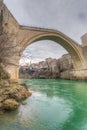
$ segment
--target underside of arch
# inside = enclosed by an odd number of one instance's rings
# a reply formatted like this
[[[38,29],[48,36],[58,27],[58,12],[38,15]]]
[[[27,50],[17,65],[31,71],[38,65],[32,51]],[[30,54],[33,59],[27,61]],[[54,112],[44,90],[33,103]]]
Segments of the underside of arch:
[[[59,44],[68,51],[72,58],[74,63],[74,68],[79,70],[79,69],[83,68],[83,59],[81,51],[81,47],[80,49],[79,45],[75,44],[71,41],[70,41],[65,38],[60,36],[60,35],[53,33],[54,34],[50,33],[45,34],[47,33],[36,35],[30,39],[28,39],[30,40],[26,42],[24,48],[25,49],[27,44],[27,46],[35,42],[42,40],[51,40]]]

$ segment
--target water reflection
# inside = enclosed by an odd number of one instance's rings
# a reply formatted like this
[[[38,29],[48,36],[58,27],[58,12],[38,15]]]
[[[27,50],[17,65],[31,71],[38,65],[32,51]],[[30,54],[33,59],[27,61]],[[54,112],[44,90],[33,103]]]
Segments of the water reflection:
[[[34,80],[33,83],[33,85],[36,84],[32,89],[36,89],[35,90],[43,93],[47,95],[48,98],[51,98],[51,100],[55,97],[56,97],[60,98],[59,97],[66,102],[69,106],[67,108],[73,107],[70,109],[72,109],[72,113],[69,117],[64,123],[65,124],[62,124],[60,129],[65,130],[69,130],[67,129],[74,130],[81,130],[79,129],[83,130],[86,126],[85,122],[87,122],[87,83],[85,82],[68,81],[56,80],[51,81],[47,80],[43,83],[43,80],[38,80],[38,83],[37,80]],[[32,86],[31,84],[30,88]],[[56,102],[59,103],[59,102],[60,101]],[[85,124],[85,127],[84,126]]]
[[[13,129],[12,130],[14,130],[16,129],[15,128],[15,127],[17,123],[17,118],[18,110],[11,112],[7,112],[3,114],[0,115],[0,130],[8,130],[8,129],[10,130],[12,129],[10,128],[14,128],[14,129]],[[14,122],[15,122],[15,123],[14,124]]]

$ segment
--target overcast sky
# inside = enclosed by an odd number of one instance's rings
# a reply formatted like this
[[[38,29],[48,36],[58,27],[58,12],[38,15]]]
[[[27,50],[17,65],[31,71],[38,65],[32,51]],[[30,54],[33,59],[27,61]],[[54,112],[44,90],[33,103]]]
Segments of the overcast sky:
[[[49,28],[58,30],[62,32],[70,37],[74,40],[81,44],[81,42],[80,38],[83,34],[87,33],[87,0],[4,0],[5,3],[19,23],[25,25],[41,27]],[[30,45],[29,49],[28,49],[32,54],[33,59],[37,58],[38,59],[46,57],[44,54],[46,54],[48,58],[49,57],[54,56],[57,57],[67,52],[61,47],[56,44],[53,43],[55,42],[49,41],[41,41],[43,42],[38,42],[34,44]],[[40,51],[37,52],[37,49],[38,47]],[[37,53],[36,55],[36,51]],[[56,53],[56,56],[55,55]]]

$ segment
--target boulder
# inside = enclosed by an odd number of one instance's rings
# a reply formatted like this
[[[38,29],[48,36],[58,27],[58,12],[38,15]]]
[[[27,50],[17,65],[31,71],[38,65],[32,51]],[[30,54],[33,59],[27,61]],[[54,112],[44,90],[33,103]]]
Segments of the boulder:
[[[18,100],[29,97],[30,95],[31,97],[31,91],[30,93],[26,86],[22,85],[18,85],[20,86],[16,86],[12,88],[10,88],[9,92],[9,96],[10,98],[14,98],[14,99]]]
[[[4,109],[9,111],[14,110],[18,108],[19,104],[15,99],[8,99],[3,102],[3,107]]]
[[[20,104],[25,105],[28,103],[24,101]]]

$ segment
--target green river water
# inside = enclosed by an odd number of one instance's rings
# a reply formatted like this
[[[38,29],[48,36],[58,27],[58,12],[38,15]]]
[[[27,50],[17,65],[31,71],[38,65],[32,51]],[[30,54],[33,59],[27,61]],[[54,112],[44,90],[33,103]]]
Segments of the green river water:
[[[7,113],[0,115],[0,130],[87,130],[87,82],[73,81],[64,80],[46,79],[23,79],[25,80],[21,80],[21,81],[26,83],[31,91],[32,91],[32,96],[27,99],[26,100],[27,104],[25,105],[20,105],[19,109],[15,111]]]

